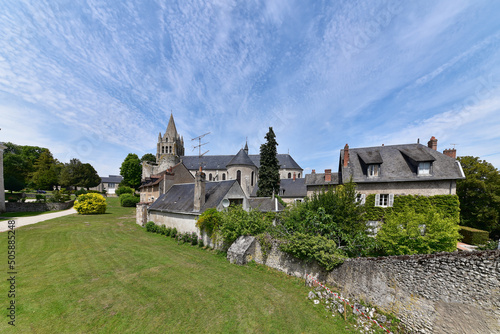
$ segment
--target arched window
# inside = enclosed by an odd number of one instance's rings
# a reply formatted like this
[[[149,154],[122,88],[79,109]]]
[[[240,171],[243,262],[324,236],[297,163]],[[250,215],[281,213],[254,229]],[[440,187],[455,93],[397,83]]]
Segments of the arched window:
[[[222,180],[225,181],[226,179],[226,175],[224,172],[222,175]]]
[[[238,183],[241,185],[241,172],[239,169],[237,172],[236,178]]]
[[[255,174],[252,170],[251,177],[251,186],[254,186],[254,174]]]
[[[299,172],[297,177],[300,178],[300,174]]]
[[[164,147],[162,145],[161,152],[162,153],[164,153]]]
[[[288,173],[288,177],[290,180],[291,176],[291,173]]]
[[[212,173],[209,173],[209,181],[212,181]]]

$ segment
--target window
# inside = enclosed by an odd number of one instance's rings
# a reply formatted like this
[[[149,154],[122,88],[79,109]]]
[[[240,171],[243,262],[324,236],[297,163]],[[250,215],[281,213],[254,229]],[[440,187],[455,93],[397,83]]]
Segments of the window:
[[[212,181],[212,173],[209,173],[209,181]]]
[[[291,173],[288,173],[288,177],[290,180],[291,176]]]
[[[115,183],[108,183],[108,189],[116,188],[115,187]]]
[[[362,205],[366,204],[365,203],[366,198],[366,194],[360,194],[358,193],[356,197],[355,202],[359,202]]]
[[[165,153],[165,149],[164,151],[165,147],[163,145],[162,148],[162,153]]]
[[[394,194],[376,194],[375,201],[375,206],[378,207],[391,207],[393,206],[394,198]]]
[[[300,174],[299,172],[297,178],[300,178]]]
[[[241,185],[241,172],[239,169],[237,172],[236,178],[237,182]]]
[[[368,165],[368,177],[378,177],[379,175],[380,165],[378,164],[371,164],[373,165]]]
[[[430,171],[431,163],[429,162],[420,162],[418,166],[418,175],[430,175]]]
[[[254,174],[256,173],[252,172],[251,175],[251,186],[254,186]]]
[[[222,175],[222,180],[225,181],[226,179],[226,175],[224,172]]]

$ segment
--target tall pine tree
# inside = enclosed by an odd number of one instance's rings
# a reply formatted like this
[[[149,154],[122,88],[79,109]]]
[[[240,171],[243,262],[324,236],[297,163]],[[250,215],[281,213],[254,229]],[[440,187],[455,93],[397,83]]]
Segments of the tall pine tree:
[[[273,193],[278,194],[280,185],[279,164],[277,156],[277,148],[278,144],[275,138],[276,137],[272,127],[269,127],[269,132],[265,135],[266,143],[262,144],[260,148],[260,163],[258,185],[259,188],[256,196],[263,197],[267,197],[272,195]]]

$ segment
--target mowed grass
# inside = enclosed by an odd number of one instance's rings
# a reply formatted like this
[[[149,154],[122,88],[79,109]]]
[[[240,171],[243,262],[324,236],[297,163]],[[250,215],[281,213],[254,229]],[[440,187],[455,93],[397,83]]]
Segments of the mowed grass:
[[[0,233],[0,252],[4,258],[0,290],[1,314],[0,333],[191,333],[195,332],[212,333],[346,333],[344,321],[325,312],[322,306],[315,306],[306,298],[309,290],[302,281],[261,266],[239,266],[230,264],[225,258],[210,251],[186,245],[178,245],[173,239],[147,232],[135,223],[135,209],[118,207],[118,199],[110,198],[107,214],[92,216],[71,215],[20,228],[16,232],[16,327],[8,326],[7,309],[10,299],[6,296],[9,290],[7,260],[7,232]]]

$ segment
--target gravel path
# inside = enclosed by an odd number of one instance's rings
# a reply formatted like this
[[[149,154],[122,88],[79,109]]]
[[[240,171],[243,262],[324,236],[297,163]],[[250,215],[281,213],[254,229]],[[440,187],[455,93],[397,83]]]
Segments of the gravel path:
[[[0,221],[0,232],[8,231],[8,220],[15,220],[15,229],[22,226],[34,224],[40,222],[51,219],[68,215],[76,213],[76,210],[73,208],[58,212],[44,214],[30,217],[26,217],[16,218],[14,217],[3,220]],[[1,213],[0,216],[1,218]]]

